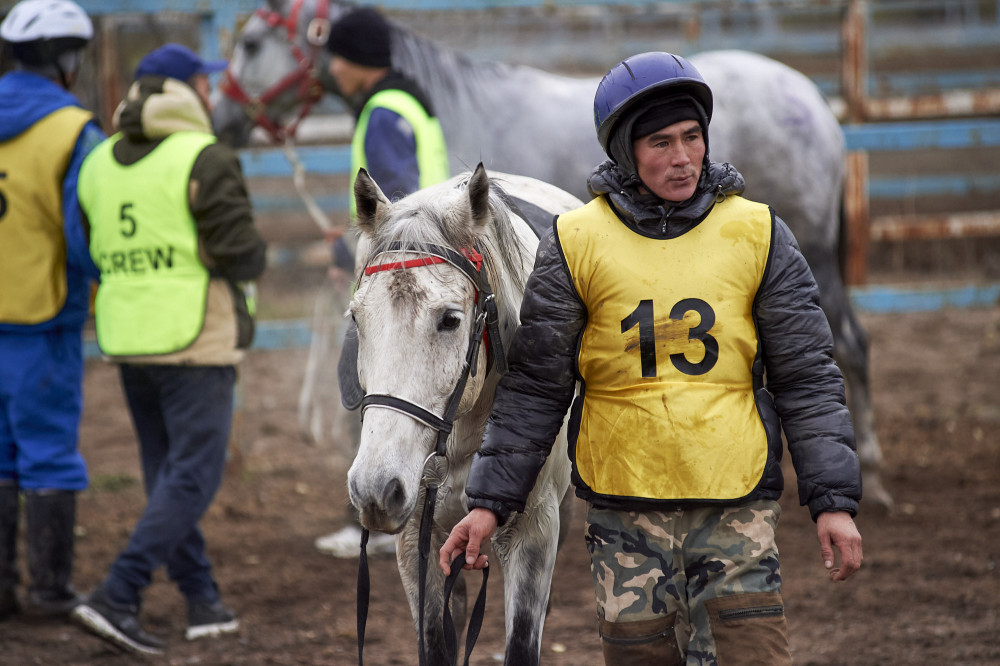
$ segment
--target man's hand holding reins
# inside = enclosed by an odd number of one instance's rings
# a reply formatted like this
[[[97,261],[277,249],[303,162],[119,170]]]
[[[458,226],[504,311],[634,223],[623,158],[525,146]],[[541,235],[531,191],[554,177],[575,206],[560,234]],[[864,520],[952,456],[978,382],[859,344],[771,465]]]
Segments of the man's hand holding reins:
[[[488,564],[488,557],[481,552],[482,544],[490,538],[496,529],[498,523],[496,515],[490,510],[482,508],[475,508],[452,529],[448,538],[439,551],[439,566],[447,576],[451,570],[451,562],[465,550],[466,561],[463,568],[467,570],[487,568]]]

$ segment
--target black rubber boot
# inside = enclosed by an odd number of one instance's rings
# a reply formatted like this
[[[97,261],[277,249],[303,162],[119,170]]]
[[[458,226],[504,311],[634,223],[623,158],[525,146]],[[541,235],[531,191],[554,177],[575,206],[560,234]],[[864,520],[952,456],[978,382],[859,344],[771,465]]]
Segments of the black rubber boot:
[[[28,566],[32,581],[28,594],[28,609],[37,614],[48,616],[66,615],[81,601],[70,583],[73,564],[74,542],[74,531],[76,515],[76,495],[74,491],[55,490],[25,491],[26,503],[26,528],[28,552]]]
[[[19,517],[19,489],[14,482],[0,483],[0,621],[18,612],[20,608],[16,592],[20,578],[18,569],[16,548]]]

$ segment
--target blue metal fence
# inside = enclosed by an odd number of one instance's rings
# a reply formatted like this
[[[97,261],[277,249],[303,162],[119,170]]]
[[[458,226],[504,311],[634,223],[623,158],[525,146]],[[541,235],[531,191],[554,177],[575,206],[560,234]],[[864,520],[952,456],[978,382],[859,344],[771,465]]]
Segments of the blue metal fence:
[[[542,15],[553,10],[587,8],[592,16],[611,16],[610,12],[686,12],[697,14],[700,27],[684,46],[691,51],[721,47],[742,47],[764,52],[798,53],[835,57],[843,47],[841,33],[828,27],[821,29],[781,30],[775,16],[835,16],[843,13],[848,0],[798,0],[714,2],[674,0],[668,2],[559,0],[363,0],[359,4],[377,5],[387,11],[413,15],[435,11],[536,10]],[[869,27],[866,38],[870,46],[888,50],[915,42],[914,30],[892,25],[893,16],[930,7],[943,14],[953,29],[919,31],[919,39],[928,48],[1000,49],[1000,0],[995,7],[973,0],[883,0],[868,5]],[[1000,148],[1000,121],[995,118],[962,119],[843,125],[848,149],[875,152],[937,149]],[[77,0],[94,15],[183,13],[198,16],[201,53],[212,58],[222,55],[226,35],[231,34],[240,20],[265,3],[261,0]],[[871,201],[915,196],[994,195],[1000,191],[1000,150],[994,172],[965,175],[948,173],[901,177],[874,176],[867,187]],[[1000,59],[984,61],[961,71],[870,74],[869,89],[893,94],[930,92],[958,88],[997,88],[1000,84]],[[915,301],[884,290],[853,290],[856,305],[862,310],[887,311],[904,301],[910,309],[933,305],[995,302],[998,296],[989,288],[975,287],[939,294]],[[349,169],[348,146],[301,146],[298,153],[308,173],[343,176]],[[288,178],[293,173],[283,153],[275,149],[247,149],[240,154],[245,171],[250,178]],[[255,208],[263,213],[303,209],[300,201],[293,196],[254,195]],[[342,211],[347,208],[347,189],[322,194],[317,201],[324,210]],[[723,19],[741,13],[765,16],[739,34],[731,19],[723,29]],[[814,78],[824,92],[831,96],[839,92],[840,82],[832,76],[819,74]],[[646,48],[662,48],[662,44],[644,44],[630,35],[624,48],[637,51]],[[490,55],[488,44],[478,55]],[[497,50],[497,60],[508,55]]]

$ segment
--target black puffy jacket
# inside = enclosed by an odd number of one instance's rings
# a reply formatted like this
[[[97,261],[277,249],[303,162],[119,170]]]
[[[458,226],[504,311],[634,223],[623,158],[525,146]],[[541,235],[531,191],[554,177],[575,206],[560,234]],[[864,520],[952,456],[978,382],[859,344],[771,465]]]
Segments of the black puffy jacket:
[[[843,510],[855,515],[861,496],[860,470],[841,372],[832,359],[833,340],[829,324],[820,306],[816,282],[788,226],[775,216],[771,256],[755,302],[754,317],[762,351],[752,370],[756,376],[766,372],[766,385],[756,397],[769,432],[784,431],[797,477],[800,503],[808,506],[814,520],[822,511]],[[579,341],[587,321],[587,311],[577,294],[553,230],[542,239],[521,306],[521,322],[509,352],[509,372],[501,380],[482,446],[473,464],[466,489],[469,507],[491,508],[504,523],[512,512],[521,511],[573,400],[579,375],[576,366]],[[696,226],[721,197],[743,193],[744,179],[731,165],[712,163],[706,168],[695,195],[686,203],[669,208],[625,185],[617,167],[609,161],[596,168],[589,181],[593,196],[607,196],[623,224],[640,226],[644,233],[666,238],[680,236]],[[782,446],[780,437],[774,437],[762,481],[747,499],[778,499],[784,486],[781,470]],[[588,496],[586,488],[578,484],[577,495],[610,508],[626,510],[665,508],[662,503],[651,504],[638,500]]]

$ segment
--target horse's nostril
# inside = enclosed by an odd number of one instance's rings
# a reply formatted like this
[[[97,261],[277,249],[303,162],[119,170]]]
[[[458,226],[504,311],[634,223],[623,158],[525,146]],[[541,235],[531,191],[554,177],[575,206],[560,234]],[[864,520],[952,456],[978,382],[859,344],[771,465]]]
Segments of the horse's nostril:
[[[401,482],[397,478],[393,478],[387,485],[383,494],[385,510],[389,513],[397,511],[404,506],[406,498],[405,491]]]

